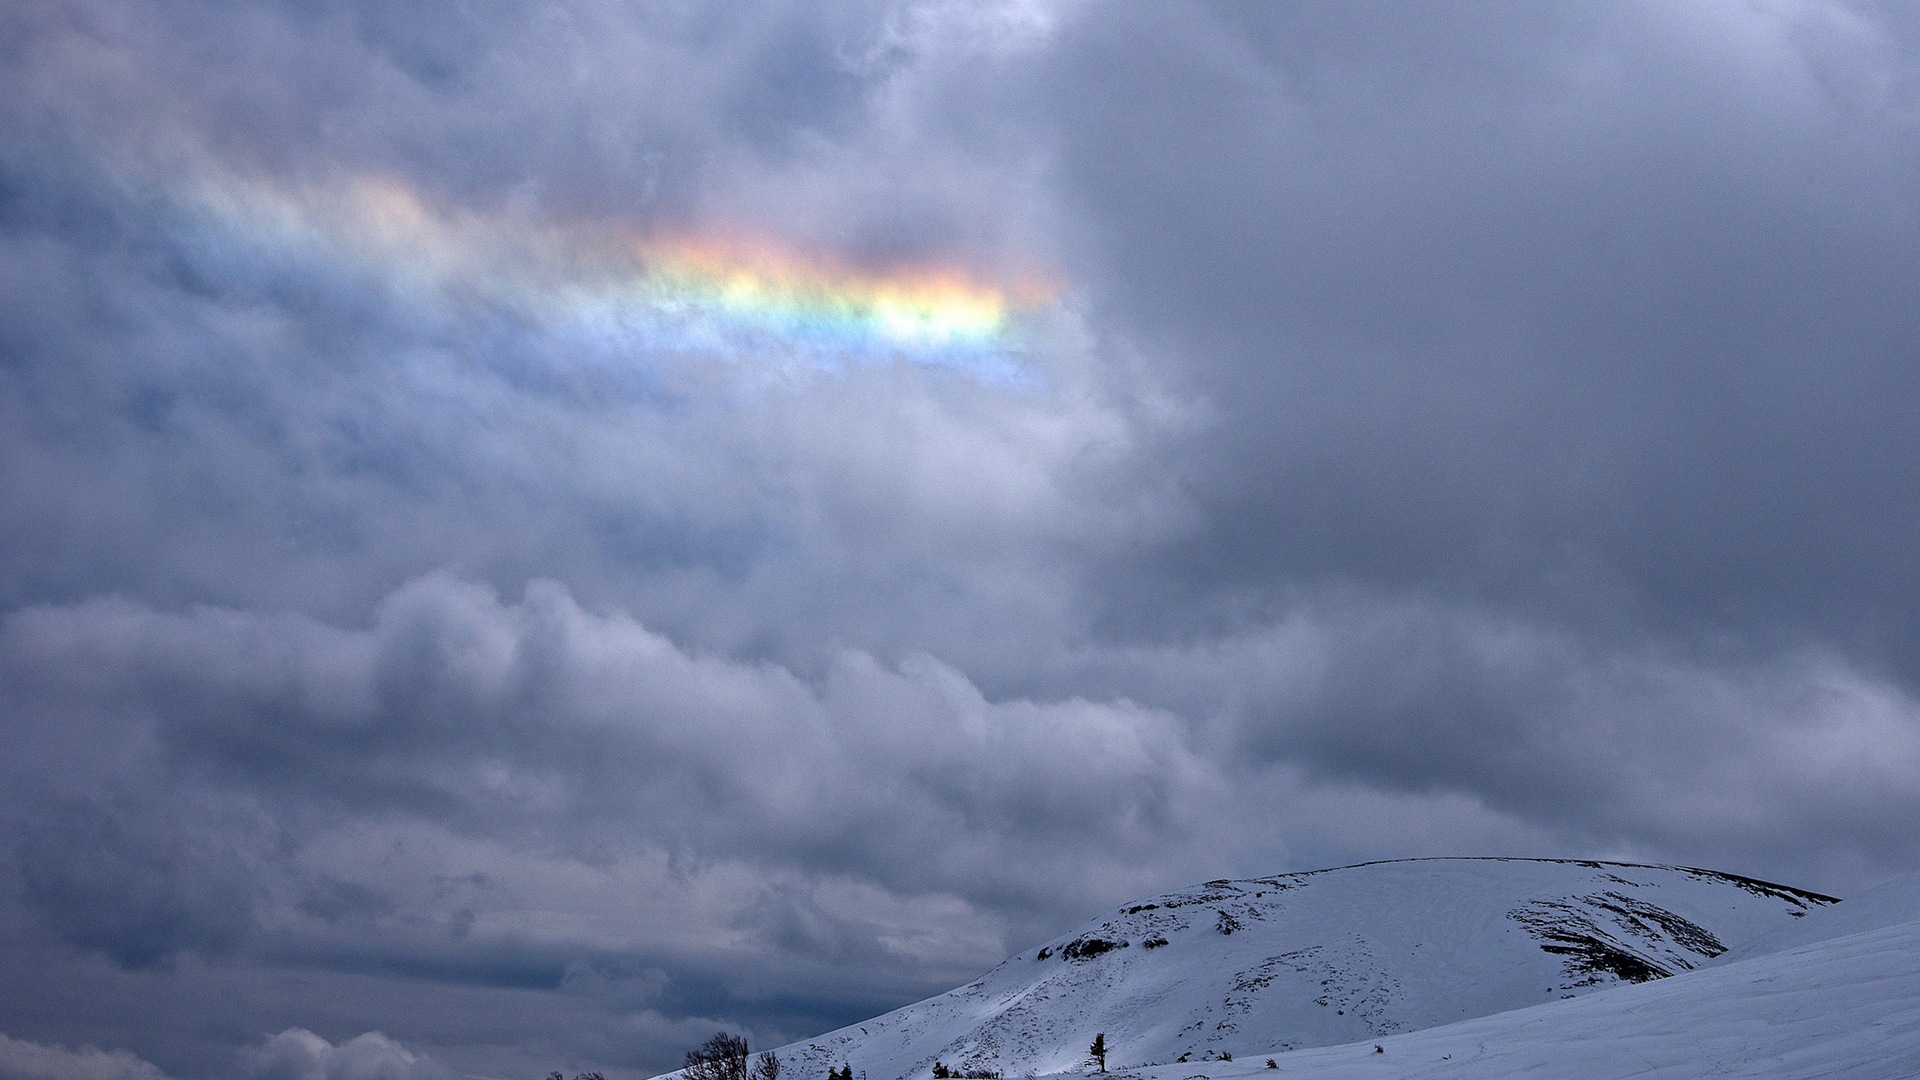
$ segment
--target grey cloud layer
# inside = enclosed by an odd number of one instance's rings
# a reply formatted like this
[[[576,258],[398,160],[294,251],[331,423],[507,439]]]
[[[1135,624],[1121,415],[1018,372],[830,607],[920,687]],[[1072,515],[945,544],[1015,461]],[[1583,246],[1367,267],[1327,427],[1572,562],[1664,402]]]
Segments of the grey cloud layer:
[[[1713,865],[1837,893],[1914,865],[1920,753],[1915,324],[1920,29],[1901,8],[1839,3],[1442,10],[1396,5],[571,4],[430,13],[400,4],[142,4],[15,4],[0,26],[0,782],[0,944],[24,961],[0,980],[0,1052],[50,1075],[487,1075],[664,1069],[719,1025],[793,1038],[935,991],[1106,903],[1192,880],[1409,854],[1615,855]],[[642,356],[565,336],[476,290],[423,294],[384,270],[197,218],[178,181],[213,168],[294,190],[354,176],[389,176],[448,212],[765,231],[857,261],[953,260],[988,274],[1050,268],[1067,288],[1026,340],[1020,381],[890,363],[797,373],[755,357]]]
[[[1150,827],[1203,772],[1171,716],[1130,704],[989,702],[957,671],[924,657],[891,671],[864,653],[844,652],[812,686],[782,668],[690,655],[626,617],[585,613],[560,585],[536,581],[521,604],[504,605],[486,588],[436,575],[407,585],[381,603],[370,631],[345,632],[296,616],[269,618],[209,608],[170,616],[112,601],[18,611],[4,626],[7,666],[19,709],[73,718],[77,747],[50,745],[40,775],[71,774],[78,795],[113,784],[98,757],[61,761],[110,735],[137,758],[244,791],[363,812],[419,816],[490,835],[540,829],[547,844],[600,842],[596,823],[652,822],[656,839],[719,856],[750,855],[831,870],[840,858],[918,885],[935,867],[905,863],[889,848],[980,831],[1072,861],[1129,844],[1121,823]],[[953,865],[947,885],[976,879],[988,866]],[[890,830],[863,827],[885,816]]]
[[[1088,21],[1061,51],[1062,162],[1115,293],[1114,318],[1164,342],[1226,416],[1183,454],[1183,474],[1205,523],[1150,563],[1180,587],[1269,595],[1318,577],[1489,599],[1597,628],[1839,639],[1913,675],[1917,647],[1907,531],[1915,487],[1911,292],[1917,279],[1911,182],[1916,170],[1911,38],[1892,10],[1834,5],[1672,10],[1654,4],[1546,14],[1525,6],[1444,20],[1387,6],[1353,5],[1350,10],[1221,8],[1198,20],[1151,8]]]
[[[182,956],[267,958],[288,964],[557,991],[574,978],[612,978],[604,993],[677,1010],[757,998],[770,1023],[854,1019],[900,990],[959,979],[1003,948],[1004,910],[1027,917],[1023,938],[1118,887],[1145,887],[1136,864],[1177,834],[1211,774],[1171,715],[1123,702],[988,702],[958,671],[925,657],[889,669],[865,653],[844,652],[812,683],[779,667],[690,654],[624,616],[588,614],[557,584],[536,581],[522,603],[503,605],[488,588],[437,575],[410,583],[380,603],[370,629],[346,632],[305,618],[201,608],[175,615],[112,600],[17,611],[0,631],[9,715],[55,717],[10,765],[20,899],[62,940],[136,969],[170,965]],[[813,1002],[780,1005],[770,971],[809,989]],[[841,969],[859,969],[867,990],[846,983]]]
[[[455,1076],[445,1066],[419,1055],[378,1033],[367,1033],[336,1046],[307,1030],[289,1029],[244,1050],[238,1057],[239,1076],[251,1080],[441,1080]],[[105,1051],[89,1046],[74,1050],[58,1045],[42,1045],[0,1036],[0,1078],[7,1080],[167,1080],[165,1072],[125,1050]]]
[[[878,1008],[888,987],[932,989],[1104,901],[1148,891],[1157,875],[1199,876],[1222,861],[1249,868],[1309,852],[1397,854],[1467,845],[1549,844],[1619,854],[1679,851],[1774,864],[1828,877],[1915,854],[1898,824],[1920,807],[1905,779],[1920,759],[1913,700],[1833,661],[1810,657],[1784,670],[1718,671],[1654,656],[1588,656],[1539,629],[1450,610],[1332,609],[1199,649],[1111,651],[1080,676],[1168,702],[987,700],[959,671],[924,656],[893,667],[848,651],[811,679],[776,665],[692,654],[623,615],[588,613],[557,583],[537,582],[514,604],[473,583],[436,574],[386,597],[365,630],[208,607],[172,615],[117,600],[19,610],[0,629],[10,714],[61,718],[14,767],[20,900],[59,939],[139,970],[196,957],[575,995],[586,1008],[661,1017],[741,1010],[786,1036]],[[811,1004],[778,1002],[803,986]]]

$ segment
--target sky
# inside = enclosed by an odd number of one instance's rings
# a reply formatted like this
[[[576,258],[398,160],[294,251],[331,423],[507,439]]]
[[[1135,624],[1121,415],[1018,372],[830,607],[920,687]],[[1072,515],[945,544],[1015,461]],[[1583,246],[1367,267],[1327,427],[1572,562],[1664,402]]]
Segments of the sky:
[[[1429,854],[1593,857],[1706,866],[1846,897],[1920,861],[1920,17],[1908,5],[1799,0],[1536,4],[777,0],[415,5],[394,0],[21,0],[0,7],[0,947],[0,1080],[400,1080],[662,1072],[720,1028],[774,1047],[943,991],[1115,904],[1200,881]]]

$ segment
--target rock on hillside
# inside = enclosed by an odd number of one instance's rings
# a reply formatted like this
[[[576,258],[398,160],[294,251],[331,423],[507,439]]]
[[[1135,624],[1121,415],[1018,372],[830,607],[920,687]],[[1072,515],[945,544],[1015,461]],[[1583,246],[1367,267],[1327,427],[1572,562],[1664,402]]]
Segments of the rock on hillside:
[[[1095,1033],[1105,1033],[1112,1067],[1137,1067],[1357,1042],[1516,1009],[1699,968],[1734,944],[1778,931],[1833,898],[1705,869],[1583,861],[1504,859],[1423,859],[1385,862],[1248,880],[1212,882],[1130,904],[1006,961],[971,985],[781,1050],[782,1061],[800,1078],[824,1076],[832,1065],[848,1064],[873,1080],[929,1076],[937,1060],[958,1071],[998,1071],[1011,1077],[1071,1069],[1082,1063]]]

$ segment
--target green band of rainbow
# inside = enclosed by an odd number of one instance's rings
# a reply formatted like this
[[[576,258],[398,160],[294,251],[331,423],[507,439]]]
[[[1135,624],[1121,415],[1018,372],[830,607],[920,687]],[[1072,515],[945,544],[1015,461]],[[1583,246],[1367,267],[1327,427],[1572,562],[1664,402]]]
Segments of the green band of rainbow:
[[[217,175],[188,186],[193,216],[204,226],[242,241],[352,266],[403,286],[481,296],[558,329],[576,327],[614,328],[639,347],[727,349],[766,348],[837,364],[891,358],[971,365],[1015,351],[1014,318],[1052,302],[1053,290],[1042,285],[1000,286],[954,267],[915,265],[870,272],[824,256],[801,255],[772,243],[694,234],[652,236],[621,222],[557,222],[510,210],[486,212],[438,207],[406,184],[365,176],[323,186],[281,186]]]

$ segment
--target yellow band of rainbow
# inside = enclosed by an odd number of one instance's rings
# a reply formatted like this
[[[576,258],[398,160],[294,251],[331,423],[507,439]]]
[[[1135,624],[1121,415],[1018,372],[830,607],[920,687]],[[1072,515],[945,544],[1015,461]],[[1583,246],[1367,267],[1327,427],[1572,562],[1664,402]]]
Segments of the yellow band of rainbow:
[[[510,207],[489,212],[441,206],[402,182],[361,175],[325,185],[278,185],[226,175],[203,178],[188,188],[195,218],[240,240],[331,262],[346,261],[395,284],[480,296],[552,325],[621,326],[634,341],[676,348],[769,348],[806,351],[837,363],[894,357],[935,362],[1015,352],[1014,319],[1051,303],[1055,290],[1043,285],[1002,286],[956,267],[921,264],[866,270],[826,256],[804,255],[770,242],[692,233],[652,235],[621,221],[558,222]]]

